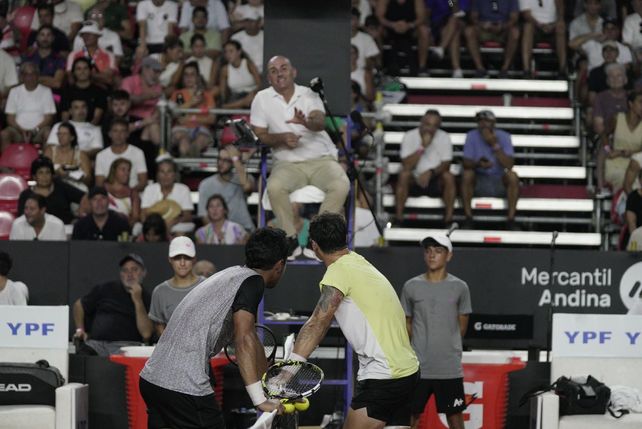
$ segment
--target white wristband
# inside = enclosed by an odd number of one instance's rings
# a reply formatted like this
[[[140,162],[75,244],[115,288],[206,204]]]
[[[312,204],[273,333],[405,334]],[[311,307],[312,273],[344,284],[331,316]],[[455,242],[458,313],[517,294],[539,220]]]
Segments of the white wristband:
[[[260,380],[250,385],[245,386],[247,392],[251,399],[254,406],[258,406],[268,400],[267,399],[262,388]]]
[[[290,360],[294,361],[307,362],[307,359],[300,355],[296,353],[292,352],[289,357],[289,361]]]

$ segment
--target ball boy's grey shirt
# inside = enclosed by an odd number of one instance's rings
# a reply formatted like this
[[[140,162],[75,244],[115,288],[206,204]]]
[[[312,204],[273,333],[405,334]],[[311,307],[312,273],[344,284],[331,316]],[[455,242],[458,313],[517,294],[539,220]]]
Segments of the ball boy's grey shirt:
[[[462,352],[462,342],[459,323],[459,315],[470,314],[472,310],[469,290],[467,284],[460,279],[450,274],[441,282],[428,282],[424,274],[409,279],[404,285],[401,296],[401,303],[407,317],[412,317],[412,343],[420,362],[421,378],[442,379],[463,378],[463,371],[461,362]]]

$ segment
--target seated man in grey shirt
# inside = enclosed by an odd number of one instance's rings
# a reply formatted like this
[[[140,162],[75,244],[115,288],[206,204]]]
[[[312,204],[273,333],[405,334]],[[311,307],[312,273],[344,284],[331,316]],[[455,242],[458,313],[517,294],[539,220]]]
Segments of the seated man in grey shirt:
[[[247,173],[239,152],[233,145],[227,145],[219,149],[219,156],[217,162],[217,173],[201,181],[198,188],[199,195],[198,216],[207,218],[207,201],[212,195],[221,194],[229,208],[228,219],[241,225],[248,231],[253,231],[255,227],[247,207],[246,197],[254,188],[254,178]]]
[[[193,273],[193,268],[195,261],[195,246],[191,239],[184,236],[173,238],[169,246],[169,262],[174,272],[174,276],[158,285],[154,288],[151,299],[151,304],[149,313],[149,317],[154,323],[155,334],[159,338],[162,334],[174,310],[186,295],[205,279]]]
[[[260,378],[268,366],[264,350],[256,332],[256,314],[265,289],[275,287],[284,272],[288,254],[288,245],[284,231],[271,228],[260,228],[251,235],[245,247],[245,265],[228,267],[205,280],[182,300],[176,308],[151,356],[140,374],[140,392],[146,403],[150,428],[225,428],[223,414],[215,400],[209,377],[209,358],[216,354],[227,344],[234,340],[238,365],[248,393],[254,405],[264,413],[278,409],[282,413],[283,407],[278,401],[274,402],[267,399],[261,386]]]

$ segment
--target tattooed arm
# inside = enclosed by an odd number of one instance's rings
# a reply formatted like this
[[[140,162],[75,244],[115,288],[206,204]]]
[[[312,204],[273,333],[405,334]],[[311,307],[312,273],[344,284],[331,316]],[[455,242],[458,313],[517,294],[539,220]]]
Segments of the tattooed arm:
[[[295,344],[293,352],[306,358],[308,358],[324,337],[332,322],[334,315],[344,296],[342,292],[332,286],[322,285],[321,295],[314,311],[311,317],[307,321],[299,332]]]

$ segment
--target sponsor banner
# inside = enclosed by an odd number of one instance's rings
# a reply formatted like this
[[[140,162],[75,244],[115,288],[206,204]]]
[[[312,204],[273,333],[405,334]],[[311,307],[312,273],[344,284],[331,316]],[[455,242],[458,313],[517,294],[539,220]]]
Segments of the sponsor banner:
[[[55,348],[64,349],[68,348],[69,306],[0,306],[0,345],[4,348]]]
[[[533,340],[533,315],[501,315],[479,314],[475,313],[470,315],[466,337],[470,339],[512,339]]]
[[[642,355],[642,316],[636,315],[602,315],[580,314],[554,314],[553,319],[553,330],[552,351],[553,357],[599,357],[638,358]]]

